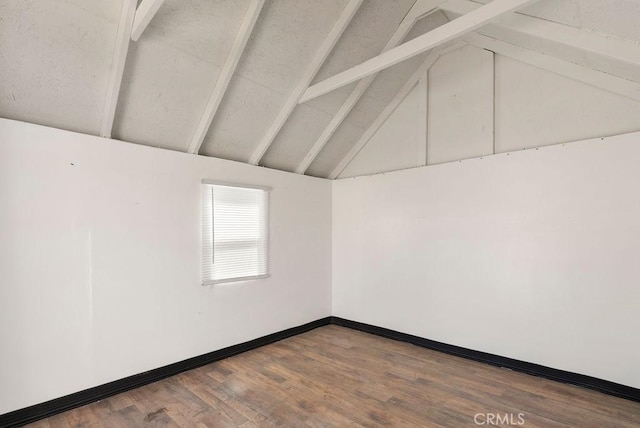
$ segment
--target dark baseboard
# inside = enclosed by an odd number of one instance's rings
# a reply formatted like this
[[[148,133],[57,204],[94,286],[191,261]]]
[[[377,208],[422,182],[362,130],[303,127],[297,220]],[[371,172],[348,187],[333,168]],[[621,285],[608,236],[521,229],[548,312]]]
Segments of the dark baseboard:
[[[5,414],[0,416],[0,428],[17,427],[139,387],[223,359],[303,333],[322,326],[333,324],[412,344],[445,353],[561,382],[572,384],[630,400],[640,402],[640,389],[635,388],[588,376],[556,369],[496,355],[451,345],[388,329],[337,317],[328,317],[236,345],[105,384]]]
[[[309,323],[265,336],[240,344],[229,347],[135,375],[35,405],[0,415],[0,428],[18,427],[78,407],[151,383],[155,382],[174,375],[226,358],[306,332],[316,328],[330,324],[332,317],[327,317]]]
[[[413,344],[422,347],[480,362],[521,372],[536,376],[591,389],[607,394],[638,402],[640,402],[640,389],[612,382],[589,376],[552,368],[536,364],[452,345],[380,327],[336,317],[331,317],[331,324],[342,326],[384,337]]]

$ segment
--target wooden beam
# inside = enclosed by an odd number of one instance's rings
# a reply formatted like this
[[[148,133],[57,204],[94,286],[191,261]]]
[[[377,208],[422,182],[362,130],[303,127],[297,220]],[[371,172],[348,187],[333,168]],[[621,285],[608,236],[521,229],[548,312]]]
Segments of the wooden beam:
[[[640,102],[640,84],[636,82],[591,69],[581,65],[566,61],[541,53],[483,35],[476,33],[465,36],[465,40],[473,45],[519,61],[592,86],[632,100]]]
[[[118,98],[122,81],[129,44],[132,27],[136,10],[136,0],[123,0],[120,18],[117,33],[113,59],[105,102],[101,122],[100,136],[110,139],[112,130]]]
[[[364,0],[350,0],[347,4],[317,52],[293,90],[281,108],[273,123],[272,123],[254,151],[249,160],[250,164],[257,165],[281,129],[284,124],[288,119],[300,98],[311,82],[343,33]]]
[[[382,70],[419,54],[427,51],[476,29],[507,13],[515,10],[533,1],[534,0],[495,0],[477,9],[412,40],[386,52],[363,63],[331,77],[308,88],[300,100],[304,102],[325,94],[369,75]]]
[[[137,41],[165,0],[143,0],[136,11],[131,34],[131,38],[133,41]]]
[[[434,49],[426,58],[414,73],[410,76],[397,94],[373,122],[356,143],[343,158],[337,166],[330,174],[328,178],[333,179],[337,178],[344,170],[361,150],[363,149],[373,136],[400,104],[419,81],[422,77],[445,51],[442,49]],[[463,47],[467,43],[457,43],[446,50],[448,52]]]
[[[252,0],[241,24],[235,39],[211,94],[210,95],[203,113],[197,125],[196,130],[192,138],[188,148],[188,152],[194,154],[198,153],[203,143],[204,139],[215,116],[248,41],[264,4],[264,0]]]
[[[579,50],[582,65],[632,80],[640,83],[640,44],[620,38],[604,35],[597,32],[578,28],[518,13],[514,13],[500,19],[485,29],[479,29],[480,33],[494,38],[505,39],[511,34],[516,34],[530,38],[540,45],[540,49],[534,46],[529,48],[546,54],[557,55],[558,46]],[[478,9],[479,5],[473,1],[465,0],[449,0],[440,7],[445,11],[455,15],[465,15]]]
[[[423,166],[427,165],[428,147],[428,81],[429,71],[427,70],[420,79],[418,83],[419,92],[418,94],[419,98],[418,111],[418,143],[417,166]]]
[[[376,77],[377,72],[359,81],[358,83],[348,98],[337,112],[295,170],[295,173],[304,174],[308,168],[356,104],[366,91]],[[445,0],[418,0],[407,14],[385,46],[382,51],[383,53],[395,47],[402,42],[417,20],[430,13],[436,10]]]

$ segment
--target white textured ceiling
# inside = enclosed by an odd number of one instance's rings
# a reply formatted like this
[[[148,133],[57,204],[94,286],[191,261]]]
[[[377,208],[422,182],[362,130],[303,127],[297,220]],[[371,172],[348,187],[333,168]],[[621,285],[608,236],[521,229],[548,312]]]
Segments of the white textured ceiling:
[[[243,161],[247,161],[258,143],[277,114],[281,106],[304,72],[307,65],[312,58],[346,4],[346,0],[329,0],[320,2],[288,0],[275,0],[266,2],[261,14],[233,78],[229,90],[204,142],[201,153],[208,155]]]
[[[166,0],[138,42],[130,44],[113,130],[113,138],[182,151],[186,150],[188,143],[206,103],[207,97],[221,70],[247,6],[248,0],[227,1],[189,0]]]
[[[606,34],[640,42],[640,1],[636,0],[539,0],[534,3],[523,8],[519,13],[579,28],[597,31]],[[488,3],[490,0],[474,0],[479,3]]]
[[[123,0],[0,0],[0,116],[49,126],[98,135],[105,106]],[[130,42],[112,132],[114,139],[186,152],[208,99],[229,54],[251,0],[165,0],[138,42]],[[198,153],[247,163],[349,0],[267,0]],[[416,0],[365,0],[312,81],[313,85],[379,54]],[[381,71],[311,164],[306,174],[327,177],[419,66],[426,53]],[[593,31],[605,37],[620,37],[640,44],[640,0],[539,0],[519,12],[544,20]],[[351,84],[295,107],[259,163],[264,166],[294,172],[357,84]],[[489,25],[480,30],[483,34],[631,80],[636,79],[640,70],[632,65],[625,68],[574,48]],[[457,16],[437,11],[415,23],[405,41],[432,30]]]
[[[0,117],[8,118],[92,134],[98,134],[108,79],[108,73],[113,56],[110,47],[114,45],[121,5],[119,1],[89,0],[62,1],[44,0],[0,0]]]
[[[394,2],[386,0],[371,0],[365,1],[316,76],[313,83],[323,80],[379,54],[413,4],[413,0],[402,0]],[[352,91],[354,83],[304,104],[298,105],[289,119],[263,158],[261,164],[270,167],[288,170],[294,170]],[[361,116],[358,126],[366,126],[371,118]]]

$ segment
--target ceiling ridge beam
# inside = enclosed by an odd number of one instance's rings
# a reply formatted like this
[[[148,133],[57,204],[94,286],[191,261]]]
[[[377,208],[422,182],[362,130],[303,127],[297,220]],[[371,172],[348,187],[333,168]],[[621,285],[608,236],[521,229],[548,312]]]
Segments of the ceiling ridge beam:
[[[100,136],[107,138],[111,138],[111,136],[119,94],[123,76],[124,70],[136,8],[136,0],[123,0],[120,18],[117,32],[113,58],[101,121]]]
[[[233,76],[262,9],[265,0],[252,0],[243,19],[232,46],[206,104],[205,108],[196,127],[196,129],[188,147],[187,153],[198,154],[213,120],[226,93],[230,82]]]
[[[349,69],[333,76],[308,88],[300,100],[304,102],[325,94],[348,84],[434,48],[446,42],[450,41],[492,21],[505,14],[513,11],[533,1],[534,0],[494,0],[489,3],[478,8],[427,33]]]
[[[640,83],[629,80],[567,61],[513,44],[505,40],[499,40],[476,32],[465,37],[465,41],[472,45],[476,46],[533,66],[586,84],[640,103]]]
[[[495,28],[504,29],[527,36],[544,40],[600,56],[611,62],[617,63],[623,66],[628,65],[640,68],[640,44],[626,39],[606,35],[593,31],[579,28],[519,13],[513,13],[498,20],[492,24]],[[455,14],[466,14],[479,8],[479,4],[468,0],[449,0],[441,6],[442,10]],[[640,82],[640,73],[633,80]],[[484,34],[493,37],[491,34]]]
[[[278,114],[252,154],[249,160],[250,164],[257,165],[260,161],[293,111],[303,93],[308,87],[328,56],[331,52],[361,5],[364,0],[350,0],[341,13],[338,19],[331,29],[295,87],[281,108]]]
[[[417,69],[405,82],[399,91],[372,123],[329,175],[328,179],[335,179],[341,174],[357,155],[367,144],[379,129],[397,108],[429,69],[433,66],[440,56],[444,54],[461,48],[466,45],[466,42],[458,42],[445,49],[443,48],[437,48],[430,52],[422,63]]]
[[[376,77],[377,72],[359,81],[357,85],[307,153],[296,169],[295,172],[303,175],[332,136],[366,91]],[[383,53],[395,47],[401,43],[417,21],[426,15],[437,10],[438,6],[446,0],[418,0],[409,11],[385,46],[382,50]]]
[[[134,41],[137,41],[159,9],[164,2],[164,0],[142,0],[142,1],[136,11],[130,38]]]

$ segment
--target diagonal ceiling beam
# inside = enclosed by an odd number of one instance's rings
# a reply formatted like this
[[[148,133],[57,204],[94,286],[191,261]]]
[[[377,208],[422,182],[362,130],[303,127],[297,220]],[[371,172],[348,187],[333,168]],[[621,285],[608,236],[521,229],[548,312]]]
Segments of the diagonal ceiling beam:
[[[322,95],[374,73],[434,48],[448,41],[452,40],[488,23],[505,14],[532,2],[534,0],[495,0],[477,9],[412,40],[352,68],[331,77],[308,88],[300,100],[304,102]]]
[[[640,84],[636,82],[592,69],[548,55],[517,46],[506,41],[499,40],[480,34],[476,33],[465,36],[465,41],[473,45],[519,61],[598,88],[632,100],[640,102]]]
[[[244,50],[259,16],[265,0],[252,0],[242,22],[227,58],[214,87],[210,95],[203,113],[197,125],[196,130],[192,138],[188,148],[188,152],[194,154],[198,153],[203,143],[205,137],[216,114]]]
[[[558,47],[571,48],[579,51],[580,63],[585,66],[639,82],[640,82],[640,44],[620,38],[605,35],[592,31],[573,27],[517,13],[513,13],[500,19],[488,26],[477,31],[483,34],[495,38],[507,40],[510,35],[524,36],[533,40],[536,44],[530,48],[546,54],[558,56]],[[450,0],[442,5],[441,9],[454,15],[464,15],[479,9],[480,4],[467,0]],[[525,48],[529,46],[520,45]]]
[[[107,138],[111,137],[112,128],[125,65],[136,8],[136,0],[123,0],[120,19],[117,32],[113,60],[110,73],[108,87],[101,122],[100,136]]]
[[[131,38],[133,41],[137,41],[165,0],[143,0],[136,11],[131,34]]]
[[[366,145],[379,129],[402,102],[415,86],[421,78],[431,67],[442,54],[458,49],[466,45],[466,43],[459,42],[445,49],[435,49],[429,53],[427,57],[414,73],[410,76],[397,94],[367,129],[356,143],[343,158],[337,166],[328,177],[330,179],[336,179]]]
[[[304,174],[308,168],[356,104],[366,91],[376,77],[377,72],[359,81],[357,85],[326,127],[314,144],[297,167],[295,173]],[[417,0],[398,27],[381,52],[385,52],[399,45],[417,21],[424,16],[436,10],[440,4],[447,0]]]
[[[341,13],[338,19],[323,42],[292,92],[287,99],[273,122],[249,159],[250,164],[257,165],[291,114],[305,90],[306,90],[313,79],[341,36],[364,0],[350,0]]]

